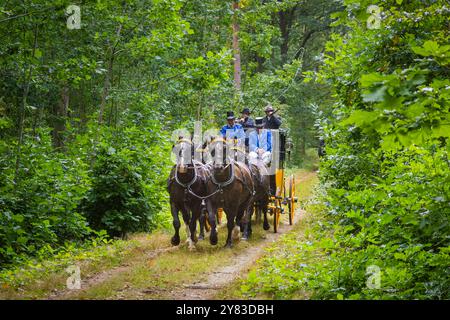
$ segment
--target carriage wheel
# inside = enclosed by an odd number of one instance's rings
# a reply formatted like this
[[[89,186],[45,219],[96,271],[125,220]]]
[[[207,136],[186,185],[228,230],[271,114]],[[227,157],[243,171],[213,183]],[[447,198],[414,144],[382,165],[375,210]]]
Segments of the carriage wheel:
[[[276,233],[278,232],[281,216],[281,204],[278,200],[277,203],[274,214],[274,233]]]
[[[289,215],[289,224],[292,225],[294,221],[295,207],[295,179],[293,175],[291,175],[289,181],[289,199],[288,203]]]

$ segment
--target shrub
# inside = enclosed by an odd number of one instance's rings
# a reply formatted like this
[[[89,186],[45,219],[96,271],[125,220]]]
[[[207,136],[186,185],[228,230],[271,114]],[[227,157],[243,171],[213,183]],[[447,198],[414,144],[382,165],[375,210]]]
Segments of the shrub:
[[[165,182],[170,166],[168,162],[169,147],[165,140],[165,136],[155,134],[159,129],[158,124],[149,122],[146,131],[132,124],[121,133],[113,130],[104,129],[102,133],[102,139],[96,152],[95,164],[92,171],[92,186],[82,203],[81,208],[92,227],[97,230],[105,229],[112,236],[124,237],[127,233],[141,231],[148,231],[159,225],[158,219],[164,219],[160,212],[167,198],[165,187]]]
[[[0,243],[0,265],[20,260],[21,255],[34,255],[42,248],[48,246],[55,247],[61,245],[66,241],[80,241],[91,235],[92,231],[88,226],[84,217],[76,210],[81,199],[89,187],[89,182],[86,165],[79,159],[71,158],[53,151],[48,130],[40,130],[34,135],[26,134],[22,148],[21,160],[17,176],[15,172],[16,146],[12,143],[2,145],[3,151],[0,163]]]

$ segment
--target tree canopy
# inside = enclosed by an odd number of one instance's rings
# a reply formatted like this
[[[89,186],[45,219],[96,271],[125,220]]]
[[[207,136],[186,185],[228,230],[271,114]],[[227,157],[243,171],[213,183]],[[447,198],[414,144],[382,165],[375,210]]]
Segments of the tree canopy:
[[[246,106],[254,116],[263,115],[263,109],[269,102],[274,106],[293,142],[294,149],[289,166],[304,166],[321,139],[326,147],[320,165],[321,190],[326,220],[316,231],[324,240],[316,245],[328,253],[321,265],[311,265],[287,277],[287,284],[271,280],[271,272],[255,278],[248,291],[265,289],[279,297],[288,297],[308,280],[308,287],[318,298],[449,298],[450,162],[448,158],[450,129],[450,86],[449,3],[444,0],[100,0],[95,1],[43,0],[7,0],[0,4],[0,195],[0,268],[18,264],[32,257],[44,258],[75,244],[87,245],[94,240],[124,236],[129,232],[150,231],[167,224],[166,180],[171,166],[170,157],[172,131],[182,128],[193,130],[195,121],[201,121],[204,129],[217,128],[224,122],[227,110],[239,113]],[[384,272],[385,290],[367,290],[365,279],[367,265],[378,265]],[[299,259],[294,249],[291,259]]]

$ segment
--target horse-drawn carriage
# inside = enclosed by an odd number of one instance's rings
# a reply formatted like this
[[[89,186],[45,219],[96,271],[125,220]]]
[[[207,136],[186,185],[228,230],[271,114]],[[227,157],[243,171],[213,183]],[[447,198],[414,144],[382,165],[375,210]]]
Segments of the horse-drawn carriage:
[[[271,216],[273,216],[273,229],[276,234],[278,231],[282,215],[288,214],[289,218],[289,224],[292,225],[294,221],[295,205],[297,202],[297,198],[295,195],[295,178],[292,173],[287,179],[285,176],[285,170],[286,158],[290,155],[292,144],[287,138],[287,134],[285,130],[279,129],[279,140],[278,149],[273,151],[279,153],[274,155],[279,159],[277,168],[275,168],[275,174],[270,176],[271,192],[269,199],[268,211]],[[256,220],[260,221],[260,216],[257,214]]]
[[[177,212],[182,212],[187,229],[189,248],[193,247],[197,240],[196,233],[196,221],[200,221],[200,234],[202,238],[204,228],[209,224],[210,230],[210,241],[213,245],[217,243],[217,228],[222,219],[222,212],[226,214],[228,231],[227,246],[231,246],[233,240],[239,232],[239,228],[243,233],[243,240],[251,236],[251,220],[252,213],[256,213],[257,223],[263,211],[264,215],[264,230],[270,229],[267,213],[273,216],[274,232],[278,232],[282,214],[289,213],[289,223],[293,225],[296,201],[294,176],[285,177],[285,168],[286,156],[290,151],[289,146],[286,142],[286,132],[279,129],[277,143],[272,147],[273,153],[272,159],[277,159],[274,167],[272,162],[269,170],[262,164],[249,163],[245,154],[245,149],[220,137],[216,137],[200,148],[196,147],[194,142],[189,139],[183,138],[176,142],[179,146],[178,155],[182,155],[172,171],[168,181],[168,190],[171,197],[171,208],[174,221],[175,235],[172,240],[173,245],[179,244],[179,232],[180,224]],[[192,160],[197,156],[200,151],[202,161]],[[211,161],[211,154],[215,154],[214,161]],[[238,153],[242,156],[234,158]],[[186,157],[190,157],[190,161],[186,161]]]

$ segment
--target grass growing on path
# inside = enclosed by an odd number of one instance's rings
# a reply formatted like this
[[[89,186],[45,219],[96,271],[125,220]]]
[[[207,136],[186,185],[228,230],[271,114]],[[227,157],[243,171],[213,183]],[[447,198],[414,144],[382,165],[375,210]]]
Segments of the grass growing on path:
[[[267,273],[266,265],[272,263],[281,257],[288,255],[287,248],[292,247],[292,244],[301,241],[305,241],[308,237],[313,236],[312,231],[312,225],[317,219],[315,212],[311,212],[312,208],[308,203],[312,196],[314,188],[318,182],[317,173],[302,169],[295,171],[296,193],[299,200],[298,204],[301,209],[307,209],[301,211],[303,215],[298,223],[287,233],[280,237],[278,241],[267,247],[265,255],[258,260],[248,273],[237,279],[215,297],[217,299],[269,299],[278,298],[271,291],[264,291],[264,288],[257,287],[259,282],[271,278],[275,286],[278,279],[276,274]],[[303,299],[308,297],[308,292],[297,292],[295,298]],[[285,275],[278,275],[279,278]],[[287,172],[287,177],[290,173],[291,172]],[[285,277],[289,277],[288,273]]]
[[[186,246],[184,228],[181,229],[182,241],[179,247],[172,247],[169,242],[173,232],[161,230],[152,234],[139,234],[126,241],[119,240],[107,245],[103,245],[63,261],[57,269],[46,269],[46,262],[40,267],[43,271],[40,277],[31,277],[26,281],[27,277],[19,276],[14,286],[0,288],[0,298],[7,299],[174,299],[192,298],[186,288],[195,283],[205,282],[216,271],[234,264],[249,252],[270,245],[267,235],[274,230],[264,231],[261,225],[254,226],[252,238],[248,241],[236,242],[232,250],[223,248],[226,237],[226,228],[223,221],[219,233],[219,245],[211,246],[208,240],[198,241],[196,252],[190,252]],[[296,180],[296,189],[300,207],[307,200],[317,179],[316,173],[305,170],[295,170]],[[82,286],[80,290],[67,290],[66,281],[69,276],[64,269],[69,265],[80,265]],[[231,295],[229,288],[236,288],[238,282],[234,276],[229,283],[214,293],[218,293],[218,297],[247,297],[244,295]],[[304,228],[303,217],[299,224],[293,227],[289,233],[299,233]],[[248,271],[245,267],[237,278],[245,277]],[[288,224],[287,215],[284,214],[282,224]],[[283,242],[284,235],[274,243]],[[47,264],[55,263],[50,260]]]
[[[219,245],[211,246],[207,240],[198,242],[196,252],[190,252],[184,243],[179,247],[161,254],[154,258],[144,254],[134,259],[130,268],[114,274],[107,280],[97,283],[86,289],[71,295],[70,298],[79,299],[171,299],[175,296],[181,300],[182,296],[177,296],[186,284],[205,280],[208,274],[229,263],[235,255],[263,240],[265,232],[259,227],[254,230],[254,237],[248,242],[241,241],[235,244],[232,250],[223,248],[226,237],[226,231],[223,227],[219,232]],[[166,241],[170,241],[169,234]]]

